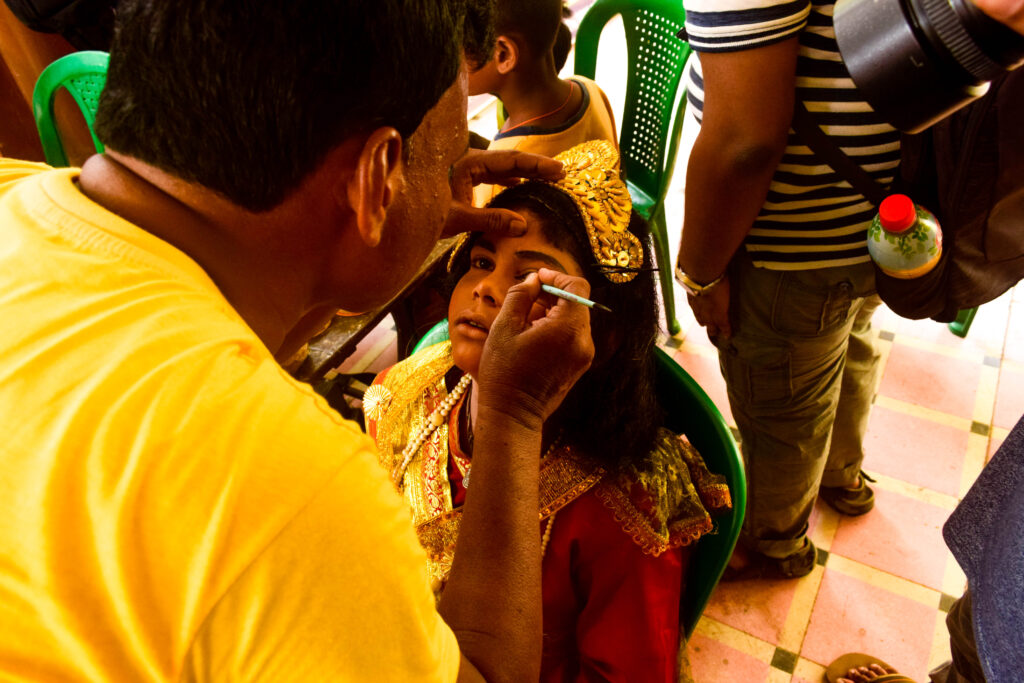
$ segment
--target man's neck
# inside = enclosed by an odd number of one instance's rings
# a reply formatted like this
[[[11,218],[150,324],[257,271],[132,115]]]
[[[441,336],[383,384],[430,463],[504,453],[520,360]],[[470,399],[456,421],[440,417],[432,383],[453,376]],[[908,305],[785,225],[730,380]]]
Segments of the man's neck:
[[[113,152],[91,157],[83,166],[79,182],[80,190],[96,203],[179,249],[199,264],[215,283],[225,297],[272,353],[283,355],[290,350],[281,347],[301,319],[310,315],[303,294],[308,284],[298,279],[303,269],[282,267],[286,260],[281,251],[267,250],[267,241],[279,240],[280,228],[274,229],[281,219],[276,208],[264,213],[248,212],[213,192],[178,179],[152,166]]]

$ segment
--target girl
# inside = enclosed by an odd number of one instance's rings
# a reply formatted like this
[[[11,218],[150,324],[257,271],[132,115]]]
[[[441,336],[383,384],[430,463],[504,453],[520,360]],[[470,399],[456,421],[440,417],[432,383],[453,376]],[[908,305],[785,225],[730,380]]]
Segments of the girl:
[[[588,278],[592,298],[613,310],[592,314],[595,361],[544,427],[539,517],[542,531],[544,648],[542,681],[611,680],[676,681],[680,598],[692,543],[713,527],[707,510],[729,506],[729,494],[722,478],[710,474],[690,444],[661,427],[661,413],[654,394],[653,348],[658,328],[654,278],[647,267],[647,226],[631,209],[628,192],[617,174],[618,156],[610,143],[594,140],[558,156],[566,165],[566,178],[556,184],[530,182],[505,190],[490,206],[513,209],[527,221],[527,233],[517,237],[474,236],[451,264],[457,279],[448,309],[450,341],[429,347],[381,373],[363,399],[368,432],[376,440],[381,458],[410,506],[436,592],[440,593],[451,566],[462,504],[472,481],[474,378],[488,333],[509,287],[542,267]]]

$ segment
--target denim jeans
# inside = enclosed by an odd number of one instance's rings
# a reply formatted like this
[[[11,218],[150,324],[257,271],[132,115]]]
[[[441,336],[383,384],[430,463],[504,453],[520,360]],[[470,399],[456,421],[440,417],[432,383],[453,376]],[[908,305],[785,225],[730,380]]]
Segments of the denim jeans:
[[[763,554],[781,559],[803,548],[809,517],[820,486],[855,486],[863,457],[862,442],[879,376],[879,356],[870,317],[881,301],[875,293],[873,266],[869,263],[801,271],[782,271],[756,268],[742,249],[730,266],[732,338],[714,338],[732,409],[741,437],[741,447],[746,467],[748,500],[743,539],[746,546]]]

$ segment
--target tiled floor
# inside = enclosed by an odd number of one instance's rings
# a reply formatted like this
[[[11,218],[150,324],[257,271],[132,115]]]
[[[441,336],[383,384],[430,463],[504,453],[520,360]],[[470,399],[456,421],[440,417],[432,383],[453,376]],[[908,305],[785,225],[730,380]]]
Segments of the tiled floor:
[[[913,678],[925,682],[928,669],[948,658],[948,638],[944,623],[945,611],[964,588],[964,577],[943,543],[940,527],[1009,430],[1024,413],[1024,365],[1020,346],[1024,336],[1024,284],[981,308],[967,339],[956,338],[942,324],[903,320],[884,308],[874,317],[885,365],[865,444],[865,470],[877,478],[875,510],[860,518],[844,518],[819,502],[812,520],[812,538],[822,551],[818,566],[810,576],[796,581],[752,581],[720,585],[687,648],[696,683],[733,682],[821,681],[825,665],[847,651],[873,652]],[[731,423],[714,351],[702,329],[688,318],[675,357],[706,388]]]
[[[926,681],[928,669],[948,658],[948,638],[944,623],[945,612],[963,590],[966,580],[942,542],[941,525],[1024,410],[1024,284],[981,308],[966,340],[958,338],[937,322],[902,320],[883,307],[874,317],[885,366],[865,445],[865,468],[876,480],[877,508],[862,518],[845,518],[819,503],[811,519],[811,536],[820,550],[818,566],[805,579],[786,581],[752,581],[719,585],[687,649],[695,683],[820,683],[826,664],[849,650],[875,653],[917,681]],[[689,314],[682,291],[676,291],[682,333],[664,344],[709,393],[729,423],[733,423],[717,361],[717,352]],[[346,371],[374,371],[395,362],[394,335],[387,320],[344,366]],[[616,97],[624,66],[603,53],[598,68],[598,78],[621,113],[621,98]],[[668,203],[669,226],[681,226],[682,184],[686,160],[681,157]],[[474,130],[493,135],[493,109],[477,101]],[[691,140],[695,132],[690,125],[685,138]]]

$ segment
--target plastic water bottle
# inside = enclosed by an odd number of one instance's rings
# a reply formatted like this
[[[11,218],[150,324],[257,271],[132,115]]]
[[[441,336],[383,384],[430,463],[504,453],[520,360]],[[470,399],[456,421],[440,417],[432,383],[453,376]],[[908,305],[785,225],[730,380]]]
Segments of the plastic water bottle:
[[[926,209],[917,205],[906,195],[896,194],[884,198],[868,231],[867,245],[870,256],[886,274],[896,278],[909,279],[920,277],[932,270],[940,261],[942,249],[942,233],[938,222],[934,215]]]

